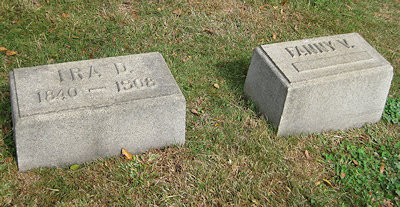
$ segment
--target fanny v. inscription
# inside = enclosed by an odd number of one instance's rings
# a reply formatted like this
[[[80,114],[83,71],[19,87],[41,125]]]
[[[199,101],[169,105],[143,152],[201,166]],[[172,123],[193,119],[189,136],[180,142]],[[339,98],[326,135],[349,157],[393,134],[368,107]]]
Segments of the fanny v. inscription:
[[[289,54],[292,58],[302,57],[303,56],[314,55],[323,53],[336,51],[342,49],[348,49],[355,48],[355,45],[351,45],[347,40],[343,38],[344,39],[338,39],[335,41],[324,41],[306,44],[299,45],[292,47],[286,47],[285,49]]]

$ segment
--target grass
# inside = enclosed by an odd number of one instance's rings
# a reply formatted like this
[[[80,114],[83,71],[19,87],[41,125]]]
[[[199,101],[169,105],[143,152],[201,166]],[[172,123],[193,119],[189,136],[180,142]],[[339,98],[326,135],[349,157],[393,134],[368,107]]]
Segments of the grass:
[[[235,0],[212,1],[154,0],[145,1],[121,0],[76,0],[72,1],[26,0],[6,0],[0,2],[0,45],[18,53],[14,57],[0,53],[0,105],[1,109],[0,166],[0,205],[21,206],[25,205],[50,206],[156,205],[165,206],[173,205],[218,206],[232,205],[241,206],[261,205],[276,206],[334,206],[338,205],[349,206],[390,206],[399,205],[399,158],[400,126],[392,121],[385,121],[355,129],[300,136],[276,137],[274,128],[259,115],[254,105],[244,99],[243,87],[253,48],[259,45],[298,39],[352,32],[358,32],[392,64],[395,72],[389,96],[397,100],[400,96],[400,47],[398,43],[400,34],[400,2],[395,0],[374,1],[322,0],[287,1]],[[136,156],[130,161],[117,157],[87,163],[77,170],[54,168],[42,168],[23,173],[18,172],[12,130],[8,74],[14,68],[148,52],[157,51],[162,53],[187,100],[186,146],[156,150]],[[390,101],[394,106],[385,112],[388,118],[396,114],[395,101]],[[196,109],[200,115],[191,114],[190,109]],[[219,89],[212,86],[219,83]]]

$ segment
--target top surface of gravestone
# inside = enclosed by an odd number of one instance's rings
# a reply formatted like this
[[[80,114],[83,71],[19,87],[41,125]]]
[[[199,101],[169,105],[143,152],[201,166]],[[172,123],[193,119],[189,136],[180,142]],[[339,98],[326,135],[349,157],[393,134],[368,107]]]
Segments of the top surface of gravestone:
[[[337,35],[294,41],[271,44],[261,46],[268,56],[290,83],[299,82],[322,77],[347,72],[360,70],[388,65],[391,65],[386,60],[357,33],[350,33],[348,34]]]
[[[81,61],[16,69],[12,72],[10,77],[14,79],[19,116],[22,117],[53,112],[92,106],[99,107],[140,99],[157,97],[180,93],[180,91],[161,54],[159,53],[148,53],[141,54]]]

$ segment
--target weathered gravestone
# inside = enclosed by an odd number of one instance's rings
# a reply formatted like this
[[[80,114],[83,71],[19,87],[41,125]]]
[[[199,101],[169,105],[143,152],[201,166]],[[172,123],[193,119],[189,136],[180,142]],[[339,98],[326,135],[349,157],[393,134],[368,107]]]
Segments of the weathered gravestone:
[[[107,157],[120,154],[121,148],[125,148],[132,153],[140,153],[152,148],[161,148],[168,145],[185,143],[185,100],[161,54],[157,53],[143,54],[73,62],[17,69],[10,73],[11,98],[15,138],[19,169],[23,171],[37,167],[65,166],[74,163],[80,163],[103,157]]]
[[[344,129],[361,126],[366,123],[372,123],[380,120],[393,76],[393,67],[357,33],[346,34],[265,45],[255,49],[245,83],[244,93],[258,106],[260,111],[273,123],[278,126],[278,135],[284,135],[319,132],[326,130]]]

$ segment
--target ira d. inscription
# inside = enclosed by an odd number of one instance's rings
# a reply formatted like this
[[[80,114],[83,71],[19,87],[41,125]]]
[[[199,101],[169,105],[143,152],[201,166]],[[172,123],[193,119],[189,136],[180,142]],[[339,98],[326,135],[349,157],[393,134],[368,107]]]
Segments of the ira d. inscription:
[[[143,54],[73,62],[17,69],[10,73],[10,83],[14,128],[18,159],[19,170],[25,170],[36,167],[49,166],[63,166],[74,163],[89,161],[96,158],[118,155],[122,147],[133,153],[140,153],[152,148],[158,148],[174,144],[183,144],[185,139],[185,100],[161,54],[157,53]]]

